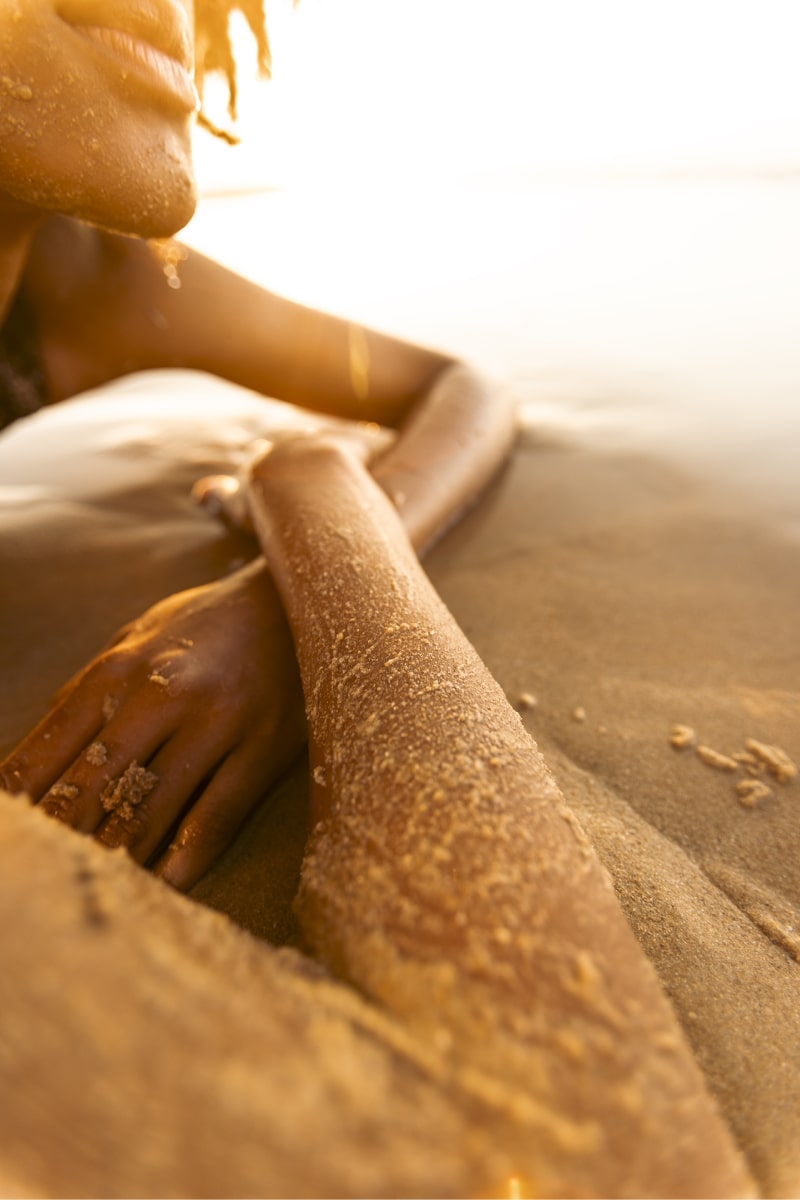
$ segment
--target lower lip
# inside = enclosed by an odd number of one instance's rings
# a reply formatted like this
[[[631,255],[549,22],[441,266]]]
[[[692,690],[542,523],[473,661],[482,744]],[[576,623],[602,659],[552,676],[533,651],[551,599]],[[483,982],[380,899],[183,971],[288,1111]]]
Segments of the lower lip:
[[[198,96],[191,74],[175,59],[144,41],[118,29],[89,25],[74,25],[74,29],[115,60],[123,67],[122,79],[135,78],[166,99],[188,112],[195,112],[198,107]]]

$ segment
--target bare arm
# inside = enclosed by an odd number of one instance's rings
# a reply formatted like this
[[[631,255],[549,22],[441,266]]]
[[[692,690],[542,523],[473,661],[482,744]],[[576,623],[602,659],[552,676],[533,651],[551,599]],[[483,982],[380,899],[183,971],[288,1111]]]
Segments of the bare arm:
[[[200,369],[303,408],[350,419],[372,421],[401,431],[395,446],[376,467],[375,476],[398,505],[413,543],[421,548],[455,519],[499,467],[509,451],[515,432],[509,397],[453,358],[283,299],[192,250],[180,265],[181,288],[169,289],[158,261],[145,242],[98,232],[59,217],[44,226],[37,238],[24,284],[38,316],[50,393],[56,401],[135,370],[166,367]]]
[[[651,968],[634,940],[600,865],[514,712],[429,585],[392,509],[357,462],[334,447],[284,444],[257,466],[252,485],[256,527],[293,628],[306,698],[317,826],[309,847],[299,905],[306,936],[335,969],[407,1022],[419,1037],[448,1056],[450,1085],[470,1089],[503,1109],[517,1156],[515,1170],[532,1194],[665,1195],[743,1195],[752,1187]]]
[[[375,475],[396,502],[414,544],[421,550],[455,518],[488,481],[509,450],[514,426],[509,404],[468,369],[442,356],[283,300],[191,251],[181,266],[181,289],[170,289],[149,246],[56,218],[40,230],[24,284],[37,315],[50,391],[55,401],[134,370],[158,367],[201,368],[267,394],[326,413],[402,427],[395,444],[374,467]],[[263,562],[204,590],[200,608],[191,594],[153,608],[142,621],[147,637],[129,629],[65,687],[61,699],[0,766],[0,773],[12,791],[24,791],[55,816],[109,844],[124,844],[142,861],[152,861],[203,771],[209,779],[160,860],[159,869],[175,886],[188,887],[210,865],[302,743],[303,724],[291,642],[271,606],[272,586]],[[133,759],[159,781],[129,817],[106,816],[102,793]],[[192,716],[209,695],[222,699],[212,761],[208,761],[210,742]],[[259,645],[274,674],[246,671],[247,645]],[[108,725],[101,703],[108,690],[124,692],[127,701]],[[177,662],[187,619],[193,623],[190,672]],[[158,747],[166,738],[192,770],[178,770]],[[92,764],[93,743],[115,743],[109,762]],[[233,590],[237,593],[238,626],[226,618]],[[175,694],[152,683],[163,676]]]
[[[514,414],[508,397],[462,363],[445,367],[406,422],[396,443],[372,468],[372,475],[393,502],[415,549],[423,550],[463,513],[464,509],[481,493],[509,452],[515,435]]]

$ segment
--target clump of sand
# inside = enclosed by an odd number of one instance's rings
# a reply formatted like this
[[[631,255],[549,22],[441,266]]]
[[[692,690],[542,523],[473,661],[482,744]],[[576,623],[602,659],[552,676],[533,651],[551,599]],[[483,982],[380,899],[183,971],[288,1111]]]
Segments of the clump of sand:
[[[768,771],[779,785],[790,784],[798,775],[798,768],[787,752],[777,745],[763,742],[750,736],[744,738],[744,749],[728,755],[707,745],[696,743],[696,733],[690,726],[679,724],[672,727],[669,740],[674,749],[682,750],[694,746],[696,755],[704,764],[720,771],[741,774],[743,769],[750,778],[739,780],[735,786],[735,793],[742,807],[751,809],[772,798],[774,794],[773,790],[760,776]]]
[[[104,743],[99,741],[95,741],[90,744],[85,753],[85,759],[90,765],[97,766],[102,766],[107,762],[108,756],[108,750]]]
[[[123,819],[129,819],[133,816],[134,810],[153,790],[158,782],[158,776],[140,765],[134,760],[117,779],[110,782],[105,789],[101,797],[102,805],[106,812],[118,814]]]

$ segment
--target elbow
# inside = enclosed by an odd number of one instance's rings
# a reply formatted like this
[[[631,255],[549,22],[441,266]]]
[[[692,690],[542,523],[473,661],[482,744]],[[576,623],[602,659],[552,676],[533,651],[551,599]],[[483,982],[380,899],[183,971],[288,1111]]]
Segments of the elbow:
[[[447,409],[452,429],[463,431],[479,450],[478,457],[494,462],[499,466],[510,454],[519,433],[520,425],[517,404],[511,388],[507,383],[494,379],[468,362],[461,360],[450,360],[436,376],[432,389],[433,403]]]

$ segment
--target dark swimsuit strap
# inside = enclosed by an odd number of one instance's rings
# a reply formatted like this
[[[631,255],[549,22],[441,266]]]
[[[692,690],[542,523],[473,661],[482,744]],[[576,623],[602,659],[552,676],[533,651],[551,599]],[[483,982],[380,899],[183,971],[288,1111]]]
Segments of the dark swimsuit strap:
[[[0,330],[0,430],[16,420],[37,411],[47,401],[44,374],[41,363],[34,319],[29,305],[22,293],[18,292],[9,310],[4,324]]]

